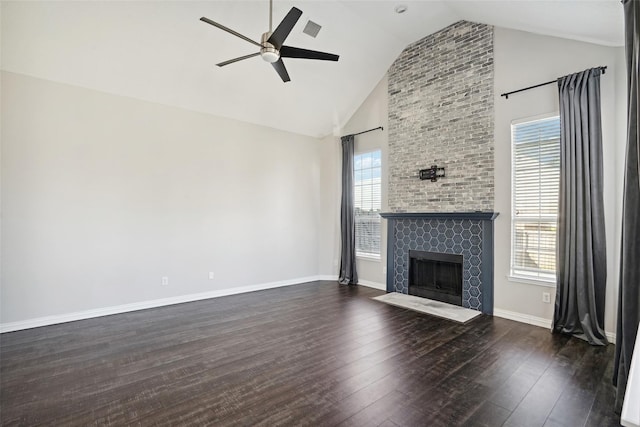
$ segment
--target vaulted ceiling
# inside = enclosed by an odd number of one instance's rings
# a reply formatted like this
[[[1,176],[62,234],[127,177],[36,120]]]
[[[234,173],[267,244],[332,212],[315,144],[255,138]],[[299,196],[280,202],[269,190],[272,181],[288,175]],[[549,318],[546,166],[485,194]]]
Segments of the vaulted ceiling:
[[[384,75],[396,57],[408,44],[462,19],[514,29],[614,46],[623,45],[622,6],[618,0],[490,1],[323,0],[275,0],[273,7],[274,28],[294,5],[304,12],[286,41],[288,45],[340,54],[339,62],[284,59],[292,81],[284,84],[269,64],[256,57],[220,68],[215,63],[255,52],[256,46],[198,20],[205,16],[257,41],[268,28],[269,1],[229,1],[28,1],[2,2],[2,69],[54,81],[268,126],[302,134],[320,137],[339,130]],[[302,32],[308,19],[323,26],[315,39]],[[400,4],[408,6],[406,13],[398,14],[394,10]]]

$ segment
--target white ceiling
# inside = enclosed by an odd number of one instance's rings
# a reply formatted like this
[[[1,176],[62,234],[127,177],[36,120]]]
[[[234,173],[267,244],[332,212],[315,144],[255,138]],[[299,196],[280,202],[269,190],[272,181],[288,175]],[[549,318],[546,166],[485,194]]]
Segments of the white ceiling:
[[[340,54],[339,62],[284,59],[292,81],[284,84],[271,66],[257,57],[221,68],[214,66],[218,62],[255,52],[255,46],[198,20],[203,15],[258,41],[268,27],[268,0],[236,1],[30,1],[2,2],[2,69],[54,81],[231,118],[316,137],[338,132],[383,76],[406,45],[462,19],[509,28],[614,46],[623,46],[623,16],[620,0],[488,1],[324,0],[275,0],[274,5],[274,28],[294,5],[304,13],[286,41],[288,45]],[[323,26],[315,40],[301,32],[309,19]],[[393,10],[397,4],[408,5],[408,11],[397,15]]]

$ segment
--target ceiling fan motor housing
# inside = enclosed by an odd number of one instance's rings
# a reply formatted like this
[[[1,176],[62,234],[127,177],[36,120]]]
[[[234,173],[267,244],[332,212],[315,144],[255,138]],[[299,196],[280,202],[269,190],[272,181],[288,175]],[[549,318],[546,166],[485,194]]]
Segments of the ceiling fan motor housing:
[[[272,63],[277,62],[280,58],[280,53],[278,49],[276,49],[274,45],[268,42],[268,40],[273,32],[267,32],[262,34],[261,41],[262,46],[263,46],[260,50],[260,54],[263,60],[267,62]]]

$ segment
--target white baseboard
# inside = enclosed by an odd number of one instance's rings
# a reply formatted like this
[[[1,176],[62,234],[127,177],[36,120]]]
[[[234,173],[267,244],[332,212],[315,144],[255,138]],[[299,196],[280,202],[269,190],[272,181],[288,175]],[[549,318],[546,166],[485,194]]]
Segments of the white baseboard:
[[[498,309],[494,309],[493,315],[497,317],[503,318],[537,326],[542,327],[547,329],[551,329],[552,324],[552,320],[539,317],[506,310]]]
[[[332,276],[312,276],[267,283],[231,288],[224,289],[201,293],[184,295],[166,298],[107,307],[57,315],[53,315],[20,321],[0,324],[0,333],[3,333],[62,323],[134,311],[171,305],[250,292],[275,288],[305,283],[313,281],[324,280],[337,280]]]
[[[498,309],[494,309],[494,316],[516,321],[529,324],[536,326],[542,327],[550,330],[552,327],[552,320],[511,311],[504,310]],[[615,344],[616,342],[616,334],[612,332],[605,332],[606,337],[610,343]]]
[[[339,278],[338,275],[318,275],[316,280],[334,281],[338,281]]]
[[[386,284],[378,283],[379,282],[374,282],[359,280],[357,285],[361,285],[380,290],[386,291]]]

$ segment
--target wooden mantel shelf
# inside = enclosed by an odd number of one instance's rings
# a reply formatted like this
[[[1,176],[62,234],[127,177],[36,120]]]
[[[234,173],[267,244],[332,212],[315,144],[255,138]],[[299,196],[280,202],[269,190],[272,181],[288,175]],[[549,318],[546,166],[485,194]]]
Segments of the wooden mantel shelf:
[[[380,213],[380,217],[387,219],[399,219],[414,218],[431,219],[429,218],[438,219],[461,219],[484,220],[494,220],[499,214],[498,212],[488,211],[476,211],[474,212],[396,212],[388,212]]]

